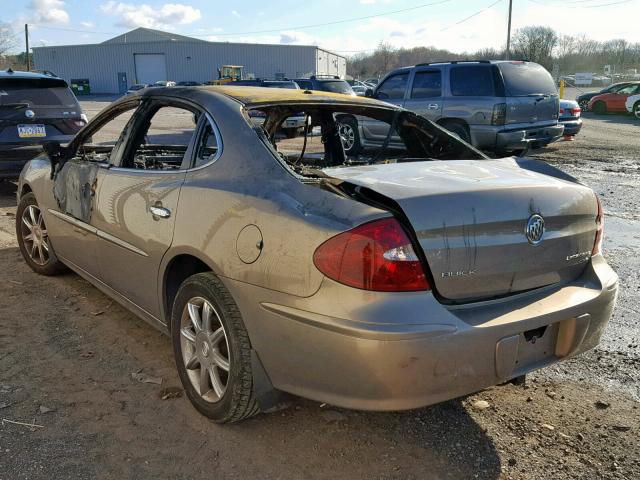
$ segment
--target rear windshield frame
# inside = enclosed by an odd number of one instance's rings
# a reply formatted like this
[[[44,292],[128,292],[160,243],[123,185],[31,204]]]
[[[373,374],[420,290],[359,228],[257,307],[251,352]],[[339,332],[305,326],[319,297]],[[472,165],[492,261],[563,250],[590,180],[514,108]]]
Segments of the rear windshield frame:
[[[499,62],[497,67],[502,77],[506,96],[511,97],[522,97],[538,95],[557,95],[558,93],[555,83],[549,72],[542,66],[536,63],[530,62]]]

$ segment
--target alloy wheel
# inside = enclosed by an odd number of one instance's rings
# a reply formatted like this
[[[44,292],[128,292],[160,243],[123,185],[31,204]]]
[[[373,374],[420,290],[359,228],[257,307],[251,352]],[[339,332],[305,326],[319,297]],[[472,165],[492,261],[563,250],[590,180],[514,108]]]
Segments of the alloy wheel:
[[[637,119],[640,119],[640,103],[637,103],[634,107],[634,114]]]
[[[181,321],[180,338],[183,361],[193,387],[203,400],[212,403],[218,402],[223,396],[228,386],[231,363],[227,334],[218,313],[211,303],[202,297],[194,297],[189,300],[184,308]]]
[[[344,149],[348,151],[354,146],[355,140],[355,134],[354,130],[352,126],[348,124],[340,124],[339,127],[338,132],[340,136]]]
[[[36,264],[41,266],[46,264],[50,258],[50,250],[48,233],[42,217],[42,213],[37,205],[30,205],[22,212],[21,223],[21,228],[22,238],[26,252],[31,260]]]

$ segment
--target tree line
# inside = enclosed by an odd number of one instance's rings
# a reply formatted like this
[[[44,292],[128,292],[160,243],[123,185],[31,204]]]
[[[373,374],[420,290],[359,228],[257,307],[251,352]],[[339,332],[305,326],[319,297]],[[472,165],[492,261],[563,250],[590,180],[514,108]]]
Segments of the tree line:
[[[528,60],[539,63],[551,72],[556,64],[561,75],[579,72],[603,73],[604,65],[610,65],[613,73],[625,74],[629,69],[637,69],[640,74],[640,43],[631,43],[623,39],[617,39],[606,41],[595,41],[584,35],[576,36],[561,34],[546,26],[527,26],[514,32],[511,41],[510,58]],[[506,58],[506,48],[497,49],[491,48],[482,49],[474,52],[456,53],[432,47],[396,48],[382,41],[372,53],[362,53],[352,56],[347,63],[347,73],[355,78],[380,77],[389,71],[399,67],[421,63],[449,60],[493,60]]]

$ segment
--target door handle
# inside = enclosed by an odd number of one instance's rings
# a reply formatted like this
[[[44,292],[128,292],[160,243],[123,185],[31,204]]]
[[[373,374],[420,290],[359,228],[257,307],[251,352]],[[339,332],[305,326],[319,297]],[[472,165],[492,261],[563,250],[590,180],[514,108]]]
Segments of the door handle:
[[[150,213],[155,217],[164,218],[169,218],[171,215],[171,211],[168,209],[164,207],[158,206],[150,206],[149,209]]]
[[[439,108],[439,105],[434,103],[432,103],[428,105],[428,109],[434,110]]]

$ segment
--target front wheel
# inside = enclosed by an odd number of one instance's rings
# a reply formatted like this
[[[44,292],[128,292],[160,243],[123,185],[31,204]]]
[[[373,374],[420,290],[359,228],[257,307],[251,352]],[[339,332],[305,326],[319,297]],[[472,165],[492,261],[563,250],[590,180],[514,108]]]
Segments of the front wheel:
[[[354,156],[360,153],[362,149],[359,134],[357,122],[355,119],[348,117],[339,120],[338,127],[338,132],[340,136],[345,153],[350,156]]]
[[[251,365],[251,344],[237,305],[221,281],[213,273],[201,273],[189,277],[180,287],[173,306],[171,332],[175,361],[181,381],[188,397],[198,411],[218,423],[230,423],[242,420],[258,413],[259,409],[253,393],[253,381]]]
[[[589,104],[588,100],[583,100],[579,102],[578,103],[582,111],[586,112],[588,109],[588,104]]]
[[[42,212],[37,202],[34,194],[30,192],[22,196],[17,209],[16,218],[16,234],[20,250],[24,259],[31,269],[37,273],[44,275],[55,275],[64,271],[65,267],[58,259],[51,244],[47,228],[44,222]]]
[[[639,101],[633,106],[633,110],[632,111],[635,117],[640,120],[640,101]]]

